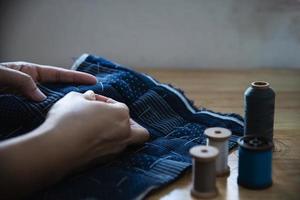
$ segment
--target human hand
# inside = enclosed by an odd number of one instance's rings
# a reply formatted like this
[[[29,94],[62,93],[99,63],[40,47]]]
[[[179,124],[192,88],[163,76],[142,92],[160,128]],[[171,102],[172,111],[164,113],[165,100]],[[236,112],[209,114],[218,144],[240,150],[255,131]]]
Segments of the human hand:
[[[83,94],[72,92],[68,94],[53,105],[49,112],[43,124],[39,127],[26,134],[0,142],[0,159],[1,163],[0,167],[0,196],[9,199],[23,198],[32,193],[59,181],[67,175],[81,169],[91,163],[102,161],[106,161],[106,158],[123,150],[126,146],[145,142],[149,137],[147,130],[130,119],[128,107],[124,104],[103,96],[94,94],[91,90]]]
[[[43,101],[46,97],[39,89],[36,84],[36,82],[62,82],[67,83],[90,84],[96,84],[97,81],[95,77],[89,74],[81,72],[73,71],[56,67],[35,64],[31,63],[23,62],[9,62],[5,63],[0,63],[0,87],[9,89],[7,91],[15,91],[19,92],[26,97],[32,100],[37,101]]]
[[[103,96],[95,94],[91,91],[87,91],[86,93],[82,94],[74,92],[70,93],[53,105],[48,114],[46,120],[42,126],[52,130],[51,133],[56,145],[55,146],[65,157],[63,160],[67,161],[66,167],[71,163],[75,163],[75,169],[79,166],[83,166],[91,161],[98,160],[105,156],[117,153],[121,151],[129,145],[134,144],[143,143],[149,138],[149,134],[147,130],[129,118],[129,112],[128,107],[124,104]]]

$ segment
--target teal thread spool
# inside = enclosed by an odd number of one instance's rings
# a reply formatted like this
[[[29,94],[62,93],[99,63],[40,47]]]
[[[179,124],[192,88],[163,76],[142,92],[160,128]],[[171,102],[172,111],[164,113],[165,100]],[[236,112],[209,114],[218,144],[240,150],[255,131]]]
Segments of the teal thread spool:
[[[268,138],[259,136],[244,136],[238,140],[239,148],[239,157],[238,180],[238,184],[247,188],[254,189],[263,189],[268,187],[272,185],[272,153],[273,143]]]

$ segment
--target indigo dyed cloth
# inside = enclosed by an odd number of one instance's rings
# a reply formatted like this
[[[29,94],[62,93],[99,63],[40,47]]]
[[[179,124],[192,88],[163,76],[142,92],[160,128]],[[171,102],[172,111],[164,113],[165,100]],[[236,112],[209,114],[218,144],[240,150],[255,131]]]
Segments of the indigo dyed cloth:
[[[33,102],[19,96],[6,94],[0,95],[0,119],[1,125],[0,130],[1,140],[23,134],[35,128],[43,122],[48,111],[52,105],[70,91],[74,91],[82,93],[88,90],[92,90],[96,93],[107,96],[124,103],[129,107],[131,117],[149,131],[151,139],[142,146],[137,148],[130,148],[115,159],[105,164],[101,164],[85,171],[67,178],[63,181],[35,195],[35,199],[120,199],[124,200],[131,199],[141,199],[152,190],[174,181],[182,173],[191,166],[191,159],[188,152],[191,147],[200,144],[205,144],[206,139],[203,133],[206,128],[218,126],[230,129],[234,135],[230,138],[229,148],[234,148],[236,140],[243,132],[243,119],[235,114],[221,114],[203,108],[199,109],[194,106],[191,101],[186,98],[182,92],[168,85],[162,84],[147,75],[139,73],[107,60],[96,56],[84,54],[75,63],[72,69],[96,75],[98,81],[97,85],[90,86],[63,84],[55,84],[39,85],[40,89],[48,96],[44,102]]]

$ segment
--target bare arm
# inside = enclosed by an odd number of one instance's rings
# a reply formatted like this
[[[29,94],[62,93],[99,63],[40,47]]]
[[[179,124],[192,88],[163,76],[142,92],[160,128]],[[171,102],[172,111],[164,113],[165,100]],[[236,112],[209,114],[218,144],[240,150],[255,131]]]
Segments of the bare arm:
[[[91,90],[83,94],[72,92],[67,95],[52,106],[45,121],[41,126],[29,133],[0,143],[0,196],[9,198],[7,199],[22,197],[56,182],[73,171],[105,156],[117,153],[123,150],[126,146],[136,143],[141,143],[147,140],[149,136],[147,130],[142,127],[130,119],[128,109],[126,105],[105,97],[99,95],[95,95]]]
[[[0,143],[0,178],[1,176],[0,185],[1,197],[7,197],[7,199],[13,198],[22,197],[48,185],[58,181],[75,167],[78,159],[72,158],[72,155],[65,151],[63,141],[57,140],[54,133],[55,129],[46,125],[42,125],[42,126],[31,132],[23,136],[8,140]]]

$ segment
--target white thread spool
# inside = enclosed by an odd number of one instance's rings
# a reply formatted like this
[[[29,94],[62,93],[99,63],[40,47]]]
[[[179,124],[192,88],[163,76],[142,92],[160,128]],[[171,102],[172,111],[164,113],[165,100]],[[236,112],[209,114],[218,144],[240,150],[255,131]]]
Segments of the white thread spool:
[[[217,127],[212,127],[214,128],[209,128],[205,130],[204,134],[208,137],[207,145],[213,146],[217,148],[219,151],[219,155],[216,160],[216,175],[219,176],[226,176],[230,173],[230,169],[228,165],[228,139],[231,135],[231,131],[225,128]]]
[[[217,196],[218,191],[216,185],[216,159],[219,153],[217,148],[211,146],[199,145],[191,148],[189,152],[192,157],[193,165],[193,185],[191,191],[191,193],[194,197],[199,198],[212,198],[216,196]]]

